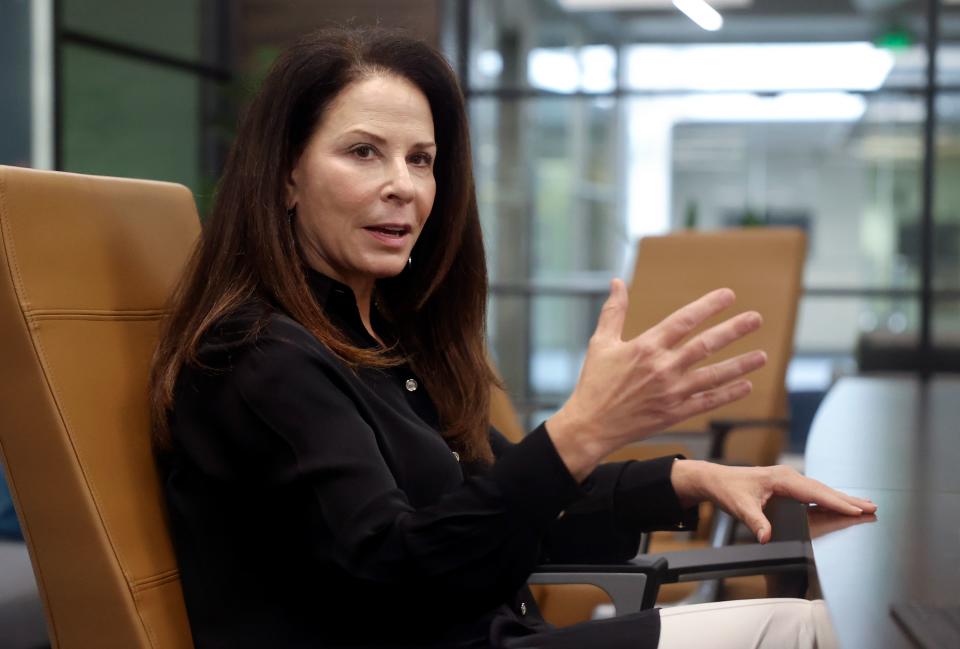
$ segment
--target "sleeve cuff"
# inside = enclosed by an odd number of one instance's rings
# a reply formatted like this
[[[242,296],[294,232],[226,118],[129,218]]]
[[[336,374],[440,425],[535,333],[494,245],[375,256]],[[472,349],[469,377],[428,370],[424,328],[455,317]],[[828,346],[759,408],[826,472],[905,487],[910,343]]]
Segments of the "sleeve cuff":
[[[685,459],[681,454],[644,461],[631,461],[626,463],[619,479],[614,498],[614,506],[619,520],[625,528],[643,531],[667,530],[688,531],[695,530],[699,522],[698,505],[685,510],[681,505],[670,478],[673,462],[677,459]]]
[[[580,486],[564,464],[546,430],[545,425],[541,424],[496,460],[489,475],[501,487],[504,497],[515,505],[515,512],[524,520],[525,524],[546,527],[555,520],[569,503],[582,496],[583,492]]]

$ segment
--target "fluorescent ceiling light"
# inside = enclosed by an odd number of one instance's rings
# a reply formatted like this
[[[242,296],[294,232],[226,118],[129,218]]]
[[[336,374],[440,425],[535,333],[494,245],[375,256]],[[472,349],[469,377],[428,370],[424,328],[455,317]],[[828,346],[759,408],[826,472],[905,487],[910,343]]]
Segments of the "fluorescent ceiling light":
[[[558,0],[559,6],[568,11],[617,11],[646,10],[665,10],[671,8],[674,0]],[[753,4],[753,0],[711,0],[711,5],[716,9],[739,8],[749,7]]]
[[[860,95],[834,92],[810,93],[792,92],[769,97],[762,97],[752,94],[734,94],[709,97],[701,96],[689,97],[679,103],[675,116],[676,121],[721,122],[849,122],[860,121],[866,110],[866,100]]]
[[[690,90],[723,91],[739,90],[767,92],[798,90],[874,90],[882,86],[894,64],[894,54],[865,42],[843,43],[760,44],[740,45],[640,45],[627,48],[627,85],[633,90]]]
[[[701,28],[708,31],[717,31],[723,26],[723,18],[719,13],[704,0],[673,0],[673,5],[688,17]]]
[[[577,48],[535,48],[529,52],[527,65],[529,84],[533,87],[560,93],[587,92],[609,92],[615,90],[616,54],[613,47],[606,45],[594,45]]]

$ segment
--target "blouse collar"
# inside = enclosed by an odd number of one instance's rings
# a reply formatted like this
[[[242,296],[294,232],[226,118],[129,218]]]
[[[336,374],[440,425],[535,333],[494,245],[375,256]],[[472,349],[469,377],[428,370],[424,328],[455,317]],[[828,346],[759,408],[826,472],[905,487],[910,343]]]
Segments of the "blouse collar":
[[[354,293],[350,287],[308,266],[303,266],[307,282],[317,302],[335,325],[364,347],[379,346],[378,342],[368,333],[361,320]],[[381,315],[374,298],[371,307],[371,322],[381,339],[388,344],[394,341],[395,337],[389,322]]]

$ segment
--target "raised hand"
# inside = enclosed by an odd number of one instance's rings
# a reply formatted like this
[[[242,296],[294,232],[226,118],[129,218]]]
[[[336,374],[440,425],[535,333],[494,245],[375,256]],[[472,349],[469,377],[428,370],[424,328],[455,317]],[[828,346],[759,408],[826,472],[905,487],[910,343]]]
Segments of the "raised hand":
[[[585,477],[603,457],[626,444],[643,439],[679,421],[745,397],[751,391],[751,383],[741,377],[765,365],[766,355],[761,351],[754,351],[717,363],[694,369],[696,365],[731,343],[756,330],[763,322],[757,312],[741,313],[691,338],[690,334],[704,321],[730,307],[736,299],[730,289],[718,289],[673,313],[660,323],[632,340],[623,341],[622,332],[627,309],[626,288],[620,279],[611,282],[611,293],[602,310],[595,333],[591,338],[579,380],[569,400],[547,423],[547,429],[567,467],[578,478]]]

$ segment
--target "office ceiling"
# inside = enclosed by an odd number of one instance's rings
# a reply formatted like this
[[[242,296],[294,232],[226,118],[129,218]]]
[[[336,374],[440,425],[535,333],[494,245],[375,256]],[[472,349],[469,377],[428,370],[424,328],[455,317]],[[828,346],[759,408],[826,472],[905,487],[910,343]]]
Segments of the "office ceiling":
[[[633,10],[570,12],[563,9],[560,0],[539,0],[539,8],[536,12],[539,33],[549,40],[551,29],[555,29],[558,42],[568,38],[570,22],[574,20],[583,30],[583,37],[596,42],[786,42],[860,40],[872,40],[891,27],[906,28],[922,40],[926,30],[926,0],[753,0],[747,6],[718,8],[724,17],[724,28],[717,32],[705,32],[671,6]],[[960,39],[960,0],[945,0],[941,16],[941,32],[945,40]],[[509,22],[530,20],[534,14],[529,3],[504,3],[508,6],[502,17]]]

